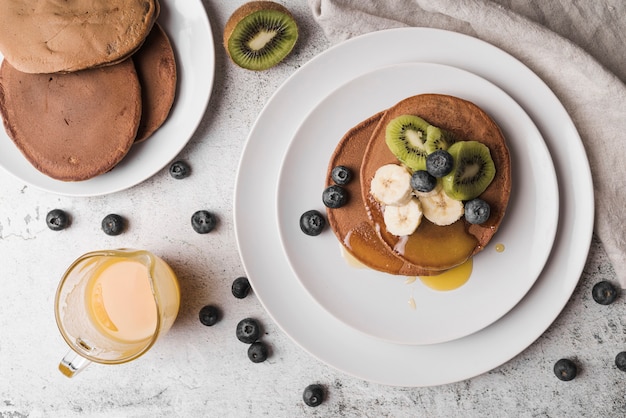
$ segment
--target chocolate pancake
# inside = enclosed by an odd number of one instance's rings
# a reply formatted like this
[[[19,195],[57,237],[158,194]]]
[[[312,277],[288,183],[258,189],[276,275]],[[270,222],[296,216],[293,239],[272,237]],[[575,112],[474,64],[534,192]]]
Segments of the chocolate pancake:
[[[405,261],[420,268],[410,273],[414,275],[432,275],[459,265],[483,249],[497,231],[505,213],[511,190],[511,172],[509,152],[504,138],[498,126],[486,113],[473,103],[462,99],[445,95],[425,94],[407,98],[386,111],[380,120],[369,142],[363,158],[360,176],[362,198],[374,230],[379,231],[379,236],[388,249]],[[496,177],[480,197],[491,205],[491,215],[484,224],[477,225],[469,224],[463,218],[449,226],[436,226],[424,218],[415,232],[407,237],[399,237],[389,233],[385,227],[383,217],[383,208],[369,193],[371,181],[377,169],[382,165],[399,162],[387,146],[385,140],[385,129],[390,120],[405,113],[419,116],[432,124],[449,131],[459,140],[474,140],[484,143],[490,150],[496,169]]]
[[[142,89],[142,115],[137,135],[136,142],[143,141],[151,135],[164,123],[168,116],[175,98],[177,78],[177,72],[174,52],[168,37],[159,24],[155,23],[152,30],[139,50],[133,55],[133,59]]]
[[[34,73],[46,73],[74,71],[117,62],[126,58],[139,48],[150,31],[159,14],[159,3],[155,0],[77,0],[55,1],[27,0],[2,0],[0,4],[0,51],[13,67],[23,72]]]
[[[128,152],[135,139],[141,114],[141,90],[132,59],[128,59],[115,65],[63,74],[28,74],[17,70],[5,60],[0,68],[0,113],[7,133],[29,162],[37,169],[52,178],[65,181],[77,181],[89,179],[113,168]]]
[[[374,229],[368,217],[365,205],[361,195],[361,186],[359,176],[355,176],[345,187],[351,197],[345,206],[333,209],[327,208],[327,217],[329,224],[343,246],[360,262],[373,269],[394,274],[409,274],[414,268],[395,255],[388,248],[382,241]],[[359,173],[367,145],[373,132],[385,113],[381,112],[369,118],[348,131],[339,142],[329,162],[326,184],[327,187],[332,184],[330,173],[333,167],[340,165],[346,166],[354,173]]]

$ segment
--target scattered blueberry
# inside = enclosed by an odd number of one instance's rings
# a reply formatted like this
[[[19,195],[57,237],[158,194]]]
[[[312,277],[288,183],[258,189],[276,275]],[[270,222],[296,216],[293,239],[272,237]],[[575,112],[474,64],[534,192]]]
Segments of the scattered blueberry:
[[[215,227],[217,223],[216,217],[210,212],[206,210],[199,210],[194,213],[191,218],[191,224],[194,230],[195,231],[200,234],[205,234],[211,232]]]
[[[348,199],[348,192],[342,187],[338,185],[331,185],[324,190],[322,196],[322,200],[325,206],[332,208],[338,208],[343,206],[347,203]]]
[[[615,363],[618,369],[626,372],[626,350],[622,352],[618,353],[615,358]]]
[[[171,176],[175,179],[181,179],[185,178],[189,176],[191,172],[190,166],[186,162],[178,160],[172,163],[169,168],[169,172]]]
[[[315,210],[310,210],[305,212],[301,215],[299,224],[302,231],[306,234],[312,236],[316,236],[320,234],[323,230],[326,224],[326,221],[324,217],[319,211]]]
[[[348,167],[340,165],[335,167],[331,171],[331,178],[335,184],[342,185],[349,183],[352,178],[352,171]]]
[[[53,209],[47,213],[46,218],[46,223],[49,228],[54,231],[59,231],[65,229],[69,224],[69,217],[66,212],[60,209]]]
[[[245,318],[238,323],[236,329],[236,336],[241,342],[245,343],[250,344],[258,340],[261,334],[261,329],[259,323],[255,319],[249,318]]]
[[[554,368],[554,372],[557,377],[558,378],[563,381],[569,381],[575,378],[577,374],[577,368],[576,364],[572,361],[568,359],[560,359],[555,363]]]
[[[464,214],[465,218],[469,223],[474,224],[481,224],[485,222],[489,219],[490,213],[490,205],[484,200],[479,198],[475,198],[465,203],[464,208]]]
[[[231,291],[234,297],[241,299],[245,298],[248,294],[251,288],[251,286],[247,277],[237,277],[233,282],[231,287]]]
[[[102,219],[101,227],[105,234],[109,235],[114,236],[118,235],[122,233],[125,227],[125,223],[124,219],[120,215],[114,214],[108,214]]]
[[[324,400],[324,389],[322,385],[318,384],[311,384],[304,389],[303,396],[303,400],[306,405],[313,407],[319,406]]]
[[[258,363],[262,362],[266,360],[268,356],[268,348],[263,342],[259,341],[255,341],[249,346],[247,351],[249,359],[254,363]]]
[[[216,307],[212,305],[206,305],[200,309],[199,314],[199,319],[202,324],[208,326],[212,326],[216,324],[219,320],[221,315],[220,310]]]
[[[426,159],[426,168],[429,173],[434,177],[439,178],[444,176],[450,173],[453,167],[453,159],[452,155],[448,152],[444,150],[436,150],[428,155]]]
[[[616,298],[618,292],[616,288],[611,282],[607,281],[601,281],[596,283],[592,289],[592,296],[595,301],[600,304],[604,305],[608,305],[612,303]]]
[[[410,182],[412,188],[416,191],[424,193],[427,193],[431,191],[435,188],[437,183],[437,179],[425,170],[416,170],[412,175]]]

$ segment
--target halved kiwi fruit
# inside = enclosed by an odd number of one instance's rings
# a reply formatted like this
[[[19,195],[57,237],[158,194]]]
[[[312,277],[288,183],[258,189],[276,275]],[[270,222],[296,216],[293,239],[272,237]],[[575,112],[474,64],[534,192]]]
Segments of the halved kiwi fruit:
[[[488,147],[482,143],[477,141],[460,141],[451,145],[447,150],[452,156],[454,161],[454,165],[451,173],[442,178],[442,184],[445,192],[452,198],[458,200],[469,200],[479,196],[489,185],[495,177],[496,170]]]
[[[413,171],[426,170],[426,158],[428,154],[425,146],[427,139],[427,129],[429,125],[424,119],[414,115],[401,115],[391,120],[386,127],[385,139],[387,145],[392,153],[404,164]]]
[[[451,133],[448,132],[433,125],[429,125],[426,131],[426,141],[425,146],[426,150],[429,154],[434,152],[438,150],[447,150],[455,141]]]
[[[298,38],[298,27],[291,13],[283,6],[277,3],[269,1],[253,1],[243,5],[232,14],[225,26],[223,43],[227,53],[233,62],[243,68],[260,71],[273,67],[283,60],[292,50]]]

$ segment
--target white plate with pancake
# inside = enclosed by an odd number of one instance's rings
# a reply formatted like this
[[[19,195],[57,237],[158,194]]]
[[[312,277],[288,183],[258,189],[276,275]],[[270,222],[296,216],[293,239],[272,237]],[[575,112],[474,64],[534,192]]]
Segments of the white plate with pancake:
[[[24,182],[40,189],[54,193],[73,196],[93,196],[113,193],[133,186],[149,178],[163,168],[178,154],[191,138],[203,116],[212,90],[215,64],[214,46],[210,24],[203,5],[200,0],[162,0],[158,21],[169,37],[174,50],[177,63],[178,81],[175,101],[167,120],[150,138],[133,146],[130,151],[113,170],[89,180],[77,182],[64,182],[53,179],[37,171],[24,157],[7,135],[4,129],[0,129],[0,166]]]
[[[496,368],[520,353],[537,339],[552,323],[568,301],[583,270],[591,240],[594,214],[593,191],[588,161],[580,138],[570,117],[558,99],[540,78],[518,60],[492,45],[471,37],[452,32],[426,28],[401,28],[367,34],[334,46],[299,68],[271,97],[252,128],[240,161],[234,200],[234,217],[237,240],[243,263],[256,295],[278,326],[306,351],[332,367],[359,378],[383,384],[408,387],[431,386],[464,380]],[[275,197],[283,155],[302,124],[319,103],[344,84],[374,70],[393,65],[412,62],[438,63],[466,70],[500,87],[522,107],[538,128],[547,145],[555,167],[559,186],[559,225],[550,256],[539,278],[516,306],[494,323],[470,335],[444,343],[425,345],[397,344],[370,336],[335,318],[310,295],[295,275],[283,253],[276,214],[278,209]],[[325,175],[326,166],[318,168],[320,177]],[[267,138],[273,138],[269,148]]]
[[[358,330],[375,337],[401,344],[429,344],[446,342],[469,335],[496,321],[517,304],[535,282],[549,256],[557,229],[559,209],[559,194],[554,166],[543,138],[524,110],[502,90],[484,79],[464,70],[439,64],[411,63],[381,68],[349,81],[326,97],[304,120],[287,149],[279,176],[277,191],[277,218],[283,250],[295,274],[310,295],[333,316]],[[474,103],[488,113],[502,130],[511,154],[513,179],[511,200],[501,227],[488,246],[473,258],[473,271],[468,282],[459,288],[448,291],[439,291],[428,288],[421,281],[407,282],[407,278],[352,266],[342,257],[337,236],[328,228],[317,237],[306,236],[299,228],[300,215],[310,209],[325,211],[320,199],[326,178],[326,169],[337,144],[347,131],[367,118],[392,106],[404,98],[422,93],[436,93],[456,96]],[[502,253],[495,250],[496,243],[504,246]]]

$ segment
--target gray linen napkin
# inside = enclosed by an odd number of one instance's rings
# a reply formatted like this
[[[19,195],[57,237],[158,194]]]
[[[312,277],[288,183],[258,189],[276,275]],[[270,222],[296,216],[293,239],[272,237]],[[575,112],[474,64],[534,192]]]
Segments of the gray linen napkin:
[[[545,81],[559,98],[571,116],[582,138],[590,163],[594,183],[596,203],[595,232],[602,242],[613,265],[622,288],[626,288],[626,240],[624,228],[626,216],[626,87],[623,82],[626,78],[626,3],[622,0],[578,0],[560,1],[524,0],[307,0],[314,17],[332,44],[364,33],[396,27],[418,26],[452,30],[482,39],[508,52],[523,62]]]

